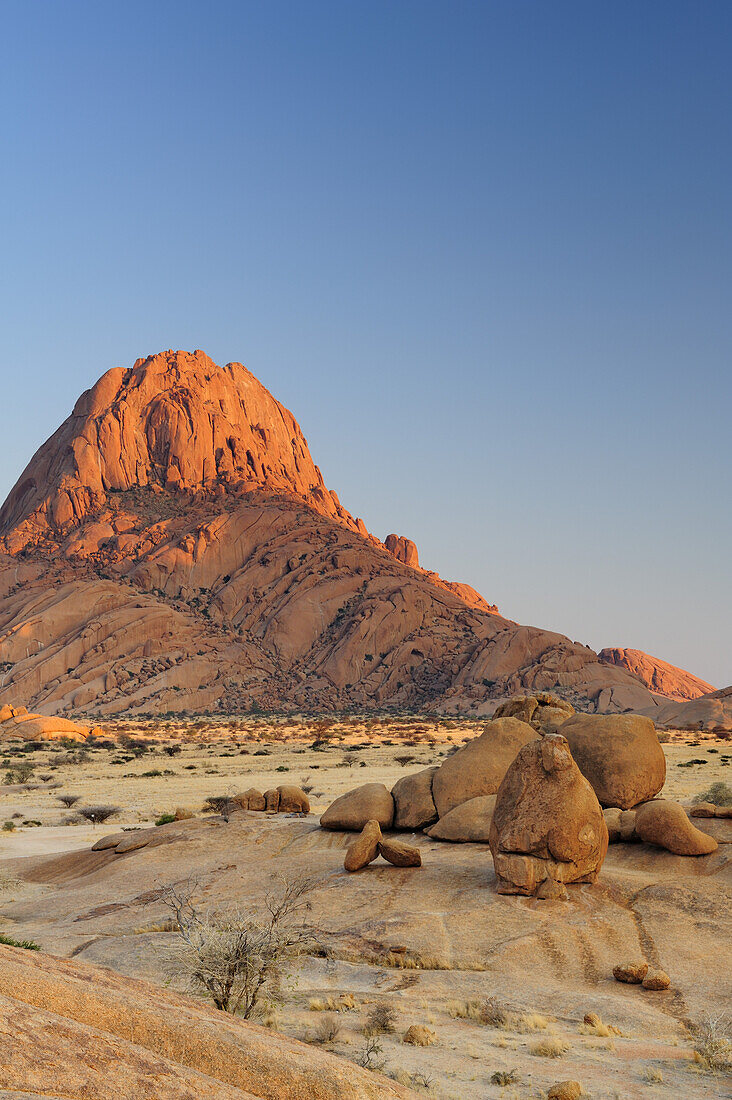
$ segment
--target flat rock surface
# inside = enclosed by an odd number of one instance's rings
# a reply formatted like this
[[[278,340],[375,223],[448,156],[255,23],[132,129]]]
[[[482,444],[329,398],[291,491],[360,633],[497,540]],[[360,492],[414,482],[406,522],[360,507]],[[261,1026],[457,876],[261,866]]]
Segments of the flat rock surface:
[[[123,854],[83,851],[3,862],[0,870],[22,880],[3,909],[5,934],[36,939],[46,951],[110,967],[121,974],[169,982],[169,933],[159,931],[167,913],[159,901],[160,884],[193,875],[200,882],[202,905],[243,904],[257,908],[280,876],[306,874],[314,880],[310,915],[321,949],[294,965],[295,986],[277,1011],[277,1027],[296,1038],[310,1038],[319,1016],[308,1008],[312,998],[351,993],[357,1008],[339,1016],[343,1031],[331,1049],[354,1060],[363,1044],[362,1023],[375,1000],[386,999],[397,1010],[399,1035],[413,1024],[428,1024],[438,1041],[426,1050],[383,1037],[387,1064],[404,1072],[429,1072],[442,1098],[480,1100],[502,1095],[490,1081],[492,1072],[518,1067],[524,1079],[545,1090],[558,1079],[579,1079],[596,1100],[649,1095],[642,1073],[650,1066],[662,1066],[667,1094],[710,1098],[710,1079],[694,1068],[689,1028],[707,1013],[725,1008],[729,995],[732,888],[729,861],[732,821],[713,821],[720,846],[713,855],[691,859],[639,844],[612,846],[597,884],[568,887],[568,902],[498,896],[488,845],[448,845],[419,834],[399,834],[420,849],[423,865],[417,872],[376,862],[354,876],[343,871],[343,854],[354,835],[320,829],[314,817],[299,819],[240,812],[227,823],[216,817],[174,823],[165,844]],[[493,995],[520,1013],[540,1014],[548,1033],[563,1037],[570,1046],[559,1063],[530,1053],[538,1034],[491,1028],[459,1014],[459,1006]],[[671,989],[659,993],[621,985],[612,978],[612,967],[629,958],[640,958],[671,975]],[[612,1041],[580,1032],[584,1015],[590,1010],[623,1032]]]

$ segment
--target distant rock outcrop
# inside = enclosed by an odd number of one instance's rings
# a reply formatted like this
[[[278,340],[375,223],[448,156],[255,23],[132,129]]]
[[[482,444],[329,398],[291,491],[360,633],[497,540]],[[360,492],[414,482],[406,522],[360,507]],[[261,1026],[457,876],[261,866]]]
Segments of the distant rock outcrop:
[[[224,711],[232,714],[253,708],[322,710],[410,706],[438,712],[489,716],[502,698],[553,691],[578,709],[621,711],[654,706],[653,695],[627,668],[601,662],[593,651],[563,636],[506,620],[469,585],[448,581],[420,567],[415,545],[403,536],[389,536],[386,546],[349,513],[326,485],[294,417],[238,362],[220,368],[202,352],[168,351],[107,372],[77,403],[70,417],[33,457],[0,511],[0,704],[21,702],[48,715]]]
[[[633,674],[653,692],[680,701],[691,700],[715,691],[713,686],[688,672],[636,649],[610,647],[602,649],[598,654],[600,661],[610,665],[625,668]]]

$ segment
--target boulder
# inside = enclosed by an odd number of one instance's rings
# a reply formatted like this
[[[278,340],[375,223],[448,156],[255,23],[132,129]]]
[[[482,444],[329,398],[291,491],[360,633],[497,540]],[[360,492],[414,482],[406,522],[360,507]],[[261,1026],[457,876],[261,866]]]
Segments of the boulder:
[[[413,830],[422,829],[436,821],[438,816],[432,793],[432,784],[434,775],[438,771],[438,767],[430,767],[407,775],[398,780],[392,789],[391,793],[394,800],[394,827],[398,829]]]
[[[701,802],[696,804],[689,810],[689,816],[697,818],[713,818],[717,816],[717,808],[714,803],[708,802]]]
[[[436,1034],[424,1025],[411,1025],[404,1034],[403,1041],[406,1044],[425,1047],[433,1044],[437,1041]]]
[[[421,853],[419,849],[391,839],[387,840],[382,837],[378,846],[380,855],[391,864],[398,867],[418,867],[422,865]]]
[[[264,811],[266,805],[264,795],[258,789],[250,788],[245,791],[235,796],[234,801],[240,805],[242,809],[252,811]]]
[[[538,700],[533,696],[514,696],[497,707],[493,715],[494,720],[504,717],[514,717],[530,725],[533,716],[538,706]]]
[[[530,696],[514,696],[498,707],[494,713],[494,720],[503,717],[514,717],[526,722],[540,733],[554,733],[575,712],[573,706],[558,696],[545,692],[541,692]]]
[[[369,820],[376,820],[382,829],[392,827],[394,816],[394,798],[382,783],[369,783],[350,791],[336,799],[321,816],[320,823],[322,827],[335,830],[360,831]]]
[[[92,845],[91,851],[100,851],[112,849],[116,849],[118,845],[127,839],[130,834],[122,831],[117,833],[108,835],[101,838]]]
[[[471,799],[455,807],[426,831],[429,836],[436,839],[461,843],[469,842],[478,843],[488,843],[490,828],[496,801],[496,795],[487,795]]]
[[[503,717],[487,723],[483,733],[446,759],[433,777],[432,793],[440,819],[456,806],[473,798],[496,793],[509,766],[522,746],[537,739],[536,731],[529,724],[513,717]]]
[[[143,830],[134,830],[124,834],[124,839],[118,843],[115,849],[116,853],[121,854],[143,848],[152,842],[156,836],[156,829],[147,829]]]
[[[284,813],[301,813],[306,814],[310,812],[310,805],[308,797],[302,789],[293,785],[282,785],[277,788],[279,795],[279,812]]]
[[[280,794],[279,789],[270,789],[264,792],[265,812],[272,814],[279,812],[280,798]]]
[[[649,969],[648,964],[644,961],[622,963],[613,968],[613,976],[616,981],[628,984],[641,984]]]
[[[670,978],[666,972],[660,969],[650,969],[643,979],[642,984],[643,988],[653,991],[661,991],[670,988]]]
[[[379,844],[382,835],[378,821],[369,819],[364,826],[359,836],[348,846],[344,861],[344,867],[347,872],[354,872],[360,870],[375,860],[379,852]]]
[[[568,742],[573,756],[581,772],[590,782],[601,804],[606,807],[618,807],[628,809],[652,798],[663,788],[666,772],[665,758],[651,718],[628,714],[600,715],[575,714],[562,725],[561,732]]]
[[[542,900],[568,900],[569,895],[566,888],[563,883],[553,878],[549,877],[540,883],[535,893],[536,897]]]
[[[489,835],[499,893],[535,894],[542,883],[549,878],[561,883],[594,882],[607,852],[608,832],[596,795],[572,758],[566,738],[559,734],[552,734],[525,744],[508,770],[498,791]]]
[[[718,846],[717,841],[694,826],[679,803],[660,799],[645,803],[637,809],[635,827],[637,834],[643,841],[666,849],[678,855],[691,856],[706,855],[715,851]]]

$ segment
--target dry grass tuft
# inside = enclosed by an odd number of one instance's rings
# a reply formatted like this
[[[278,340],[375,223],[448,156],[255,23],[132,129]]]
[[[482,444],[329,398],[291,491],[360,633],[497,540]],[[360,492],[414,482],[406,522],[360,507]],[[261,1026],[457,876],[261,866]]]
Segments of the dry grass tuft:
[[[325,998],[311,998],[309,1002],[309,1007],[310,1011],[319,1012],[342,1012],[354,1010],[356,1007],[356,1001],[352,994],[342,994],[336,997],[331,995]]]
[[[641,1077],[644,1082],[648,1084],[662,1084],[664,1079],[662,1071],[658,1068],[654,1067],[645,1067],[641,1074]]]
[[[550,1058],[554,1059],[562,1057],[570,1048],[570,1044],[557,1036],[547,1036],[531,1045],[529,1049],[531,1054],[535,1056]]]

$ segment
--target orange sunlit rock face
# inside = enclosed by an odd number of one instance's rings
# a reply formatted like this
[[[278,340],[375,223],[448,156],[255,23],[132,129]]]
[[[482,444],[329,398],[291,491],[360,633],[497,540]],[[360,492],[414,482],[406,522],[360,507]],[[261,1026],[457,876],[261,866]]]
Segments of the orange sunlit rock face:
[[[696,699],[716,690],[712,685],[685,671],[636,649],[614,647],[602,649],[599,654],[600,661],[627,669],[641,680],[652,692],[680,701]]]
[[[637,709],[655,705],[647,688],[628,669],[599,661],[594,651],[563,636],[506,620],[470,586],[446,581],[420,567],[415,543],[395,534],[382,543],[327,488],[295,418],[239,363],[219,368],[203,352],[165,352],[110,371],[79,399],[71,416],[36,453],[0,512],[0,704],[24,705],[47,715],[225,709],[235,712],[252,707],[324,709],[406,706],[478,716],[492,714],[498,699],[514,693],[554,691],[591,710]]]

